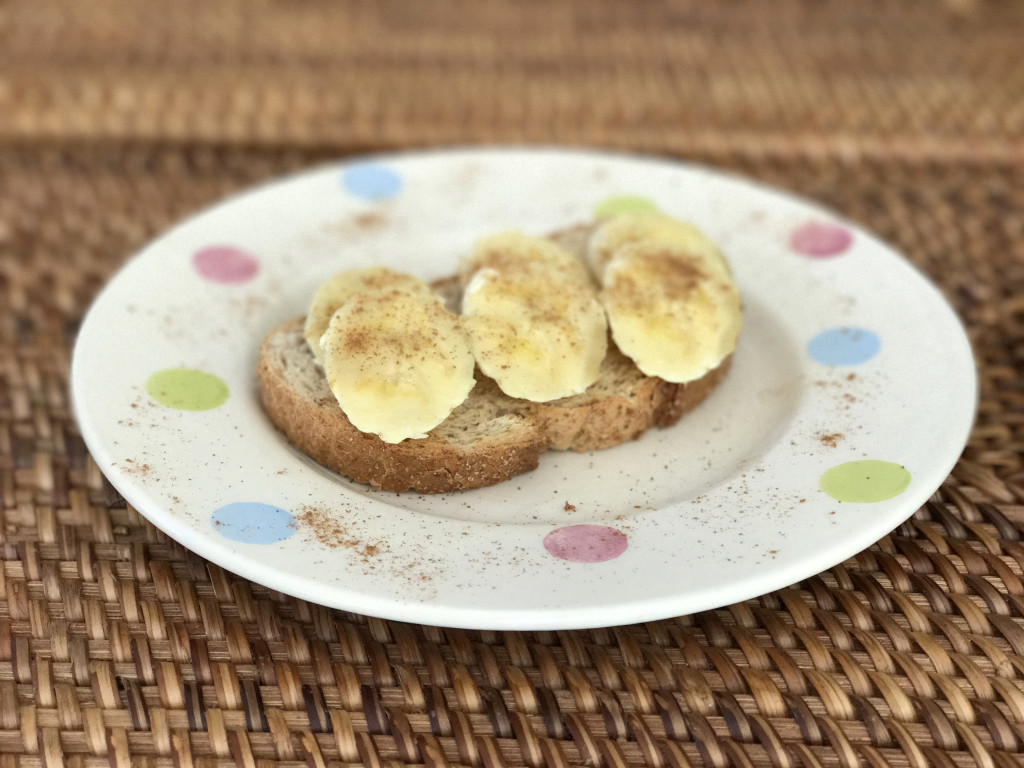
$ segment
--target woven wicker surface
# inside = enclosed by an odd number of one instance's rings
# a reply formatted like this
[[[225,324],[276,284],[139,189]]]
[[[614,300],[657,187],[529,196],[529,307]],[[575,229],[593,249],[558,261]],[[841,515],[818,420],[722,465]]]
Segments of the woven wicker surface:
[[[1024,69],[1020,62],[1024,6],[1011,3],[794,4],[528,3],[386,4],[178,2],[165,8],[128,2],[62,3],[0,2],[0,706],[0,765],[416,765],[1009,766],[1024,762]],[[718,610],[635,626],[572,632],[488,633],[405,625],[324,609],[251,584],[185,551],[149,525],[106,484],[78,435],[67,396],[69,358],[78,322],[99,288],[137,247],[204,204],[262,179],[366,148],[511,141],[626,147],[682,156],[738,171],[828,204],[892,242],[938,283],[965,321],[977,355],[982,391],[977,425],[954,473],[913,519],[857,557],[785,590]]]

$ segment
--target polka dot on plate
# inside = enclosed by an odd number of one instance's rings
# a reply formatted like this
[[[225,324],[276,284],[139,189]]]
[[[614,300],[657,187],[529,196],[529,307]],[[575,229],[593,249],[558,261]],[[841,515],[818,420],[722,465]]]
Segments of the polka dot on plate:
[[[390,167],[380,164],[367,162],[353,165],[345,170],[342,177],[343,186],[350,194],[363,199],[374,201],[392,198],[398,195],[403,185],[402,177]]]
[[[821,490],[833,498],[841,502],[872,503],[883,501],[901,494],[908,486],[911,480],[911,474],[902,466],[891,462],[879,460],[859,460],[840,464],[829,469],[821,475],[819,483]]]
[[[608,198],[596,205],[594,209],[594,217],[601,217],[610,216],[625,213],[655,212],[659,209],[656,204],[648,198],[634,195],[622,195]]]
[[[854,327],[837,327],[823,331],[812,338],[807,347],[807,353],[816,362],[826,365],[856,365],[864,363],[877,355],[881,347],[881,339],[870,330]]]
[[[210,410],[221,405],[228,399],[229,393],[227,385],[219,377],[198,370],[183,368],[171,368],[159,371],[151,375],[146,383],[146,391],[160,404],[177,410],[196,411]]]
[[[547,534],[543,541],[544,548],[554,557],[572,562],[587,563],[603,562],[620,556],[628,547],[628,541],[626,535],[617,529],[605,526],[589,524],[582,524],[559,528]]]
[[[213,245],[201,249],[195,252],[192,259],[193,266],[200,276],[212,282],[231,284],[243,283],[252,279],[259,272],[259,262],[257,258],[245,251],[234,246],[220,245]]]
[[[294,534],[296,529],[296,521],[288,511],[268,504],[256,502],[236,502],[218,508],[211,516],[211,523],[216,531],[226,538],[238,542],[252,544],[272,544],[288,538]]]
[[[815,257],[827,257],[839,255],[846,251],[852,243],[853,236],[850,230],[845,227],[836,224],[819,222],[809,222],[795,229],[790,235],[789,244],[793,251],[806,256]]]

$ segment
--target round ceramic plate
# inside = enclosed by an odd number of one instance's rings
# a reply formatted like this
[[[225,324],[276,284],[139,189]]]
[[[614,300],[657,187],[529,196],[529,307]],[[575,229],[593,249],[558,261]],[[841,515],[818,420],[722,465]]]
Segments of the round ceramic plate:
[[[867,547],[909,517],[944,480],[964,447],[976,406],[976,380],[970,348],[958,319],[935,288],[888,246],[832,214],[791,196],[714,171],[660,159],[560,150],[486,149],[376,156],[305,172],[228,200],[165,234],[130,261],[98,297],[81,329],[73,361],[73,399],[84,439],[103,472],[131,504],[166,533],[201,556],[261,584],[317,603],[386,618],[468,628],[545,629],[615,625],[690,613],[763,594],[824,570]],[[481,236],[510,228],[541,234],[614,211],[656,209],[699,225],[729,257],[744,302],[745,322],[730,374],[705,402],[673,428],[652,431],[635,442],[595,453],[547,453],[537,470],[490,488],[434,496],[377,492],[323,469],[293,449],[265,418],[256,391],[254,373],[260,339],[280,322],[302,314],[318,282],[344,268],[381,263],[431,280],[452,273],[458,258]]]

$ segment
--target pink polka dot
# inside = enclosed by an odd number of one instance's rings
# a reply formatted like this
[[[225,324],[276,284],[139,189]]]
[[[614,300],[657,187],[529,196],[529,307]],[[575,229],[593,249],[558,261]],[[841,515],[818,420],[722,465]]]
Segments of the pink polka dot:
[[[791,233],[789,242],[790,246],[794,251],[803,255],[814,257],[825,257],[839,255],[849,248],[853,240],[853,234],[846,228],[835,224],[816,222],[809,222],[799,227]]]
[[[619,530],[601,525],[583,524],[559,528],[551,532],[544,538],[543,545],[548,552],[555,557],[572,562],[589,563],[603,562],[620,556],[628,547],[627,536]]]
[[[223,245],[207,246],[199,250],[193,255],[193,265],[197,272],[204,278],[211,281],[221,283],[243,283],[252,279],[257,273],[259,269],[259,262],[254,256],[236,247]]]

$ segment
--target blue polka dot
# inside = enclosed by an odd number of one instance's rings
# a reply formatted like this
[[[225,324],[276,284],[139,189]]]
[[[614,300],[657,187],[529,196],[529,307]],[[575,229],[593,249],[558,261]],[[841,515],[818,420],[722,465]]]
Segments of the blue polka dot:
[[[342,180],[345,188],[352,195],[371,201],[382,200],[394,197],[400,192],[403,183],[400,175],[392,169],[384,165],[366,162],[353,165],[344,171]]]
[[[294,517],[286,510],[267,504],[255,502],[236,502],[218,508],[210,518],[215,530],[229,540],[251,544],[272,544],[290,537],[295,533],[296,525]]]
[[[876,334],[866,329],[854,327],[839,327],[823,331],[810,340],[807,347],[807,352],[812,359],[824,365],[856,365],[864,363],[877,355],[881,347],[881,340]]]

